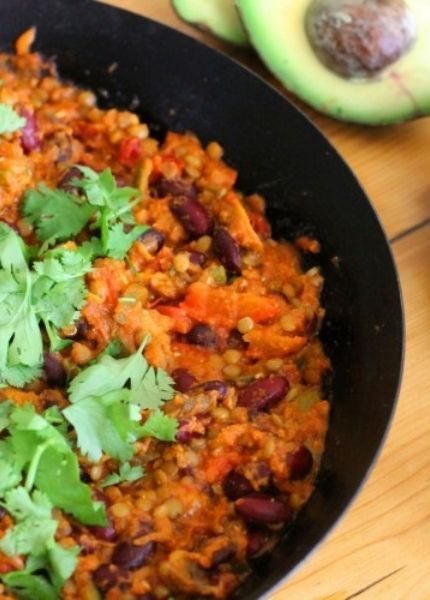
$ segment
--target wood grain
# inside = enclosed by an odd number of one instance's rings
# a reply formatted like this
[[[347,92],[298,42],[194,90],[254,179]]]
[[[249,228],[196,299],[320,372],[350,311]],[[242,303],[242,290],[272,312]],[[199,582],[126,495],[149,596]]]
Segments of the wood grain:
[[[350,510],[331,534],[280,590],[271,595],[272,600],[351,600],[356,597],[365,600],[430,600],[430,441],[429,428],[430,360],[430,119],[424,119],[396,127],[373,129],[336,122],[306,109],[307,114],[319,126],[348,162],[369,194],[390,238],[399,270],[404,296],[407,325],[407,347],[404,380],[397,411],[384,449],[370,477]],[[273,84],[273,79],[252,53],[237,50],[181,22],[172,10],[168,0],[109,0],[109,3],[143,14],[172,26],[228,53],[257,71]]]

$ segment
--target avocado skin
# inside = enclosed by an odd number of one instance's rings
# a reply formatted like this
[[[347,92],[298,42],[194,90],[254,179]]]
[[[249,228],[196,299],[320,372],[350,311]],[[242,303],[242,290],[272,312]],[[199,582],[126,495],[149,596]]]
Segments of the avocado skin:
[[[200,28],[208,30],[213,34],[223,40],[236,45],[245,47],[249,45],[249,40],[239,18],[238,12],[235,6],[234,0],[172,0],[172,5],[178,15],[182,20]]]
[[[311,0],[236,0],[237,7],[252,44],[266,65],[285,87],[317,110],[338,119],[368,125],[386,125],[430,115],[430,24],[430,0],[405,0],[418,26],[418,34],[415,43],[400,59],[372,78],[349,80],[342,78],[327,67],[318,59],[307,37],[306,30],[306,16]]]

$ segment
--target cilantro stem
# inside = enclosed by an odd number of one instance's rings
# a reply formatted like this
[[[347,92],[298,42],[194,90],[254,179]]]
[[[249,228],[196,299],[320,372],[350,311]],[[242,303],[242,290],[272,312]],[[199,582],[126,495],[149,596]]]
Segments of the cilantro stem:
[[[136,199],[132,201],[129,202],[127,206],[125,206],[117,211],[115,214],[115,218],[117,219],[123,214],[129,212],[133,208],[139,203],[140,199],[139,197],[136,197]]]
[[[27,474],[25,482],[25,487],[28,492],[33,488],[36,475],[42,455],[49,446],[52,445],[52,440],[48,440],[45,443],[38,446],[31,461]]]
[[[106,254],[108,247],[109,224],[108,215],[106,209],[101,211],[100,221],[101,241],[104,254]]]

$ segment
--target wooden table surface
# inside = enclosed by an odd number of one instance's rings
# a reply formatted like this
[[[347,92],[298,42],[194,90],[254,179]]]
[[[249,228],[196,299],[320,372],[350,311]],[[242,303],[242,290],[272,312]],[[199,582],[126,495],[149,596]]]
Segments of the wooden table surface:
[[[370,477],[348,512],[319,548],[279,590],[271,596],[271,600],[347,600],[359,597],[365,600],[430,600],[430,223],[430,118],[388,128],[372,129],[340,123],[308,111],[309,116],[324,132],[354,170],[369,195],[390,239],[400,274],[405,304],[407,331],[406,363],[400,399],[394,421],[382,453]],[[238,50],[182,23],[173,12],[168,0],[105,0],[110,3],[166,23],[228,53],[262,74],[273,84],[272,78],[251,52]]]

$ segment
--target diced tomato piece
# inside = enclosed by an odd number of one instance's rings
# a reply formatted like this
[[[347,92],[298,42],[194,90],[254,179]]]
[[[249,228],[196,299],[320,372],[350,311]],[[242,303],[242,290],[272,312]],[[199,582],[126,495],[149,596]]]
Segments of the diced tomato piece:
[[[118,154],[118,160],[122,165],[130,167],[135,167],[141,158],[142,151],[141,142],[140,138],[134,137],[126,137],[121,142]]]

